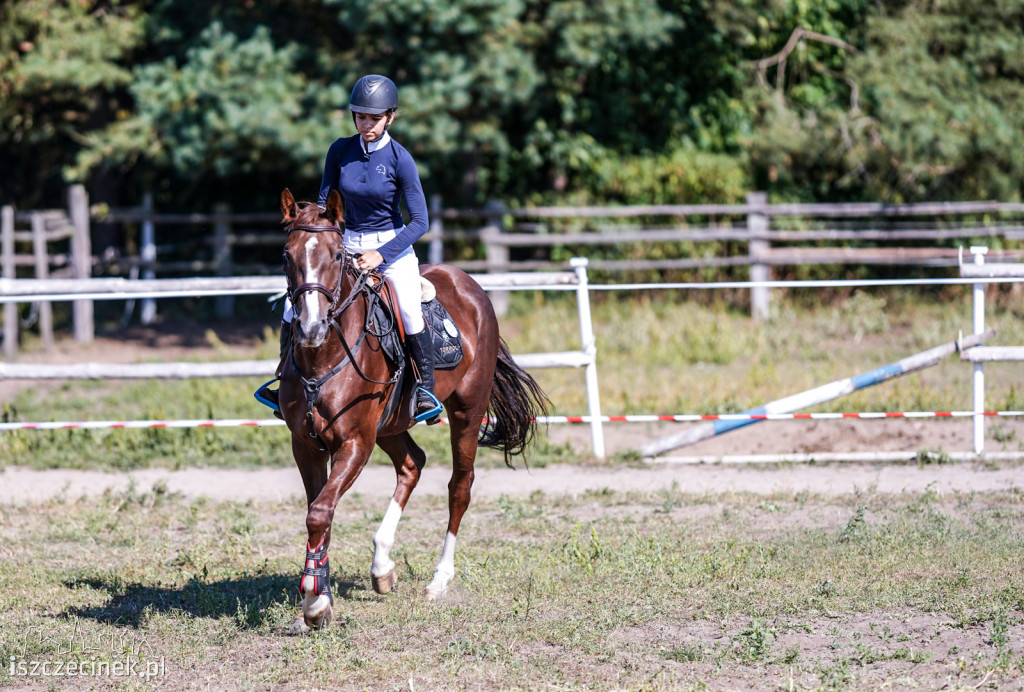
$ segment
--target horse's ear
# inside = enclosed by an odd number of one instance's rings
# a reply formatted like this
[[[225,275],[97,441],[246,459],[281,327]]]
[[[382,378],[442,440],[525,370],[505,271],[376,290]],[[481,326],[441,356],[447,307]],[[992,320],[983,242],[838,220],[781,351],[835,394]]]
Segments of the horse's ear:
[[[281,207],[283,215],[283,221],[286,223],[293,223],[297,217],[297,206],[294,197],[288,188],[285,188],[281,194]]]
[[[343,202],[340,194],[338,190],[334,189],[329,194],[327,202],[327,206],[325,215],[328,220],[341,224],[344,223],[343,206]]]

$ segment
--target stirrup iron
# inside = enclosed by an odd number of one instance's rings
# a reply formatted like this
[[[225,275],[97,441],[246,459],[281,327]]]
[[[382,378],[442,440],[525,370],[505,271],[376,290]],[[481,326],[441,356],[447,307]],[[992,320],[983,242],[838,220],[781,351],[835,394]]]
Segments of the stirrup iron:
[[[275,378],[260,386],[254,393],[254,397],[257,401],[266,406],[276,413],[280,413],[279,403],[270,398],[274,394],[279,393],[269,389],[269,386],[275,382],[279,381],[279,378]]]
[[[418,422],[427,421],[441,415],[443,408],[441,403],[433,393],[422,387],[417,387],[417,405],[418,407],[419,394],[423,393],[431,400],[434,405],[430,410],[415,415],[414,420]]]

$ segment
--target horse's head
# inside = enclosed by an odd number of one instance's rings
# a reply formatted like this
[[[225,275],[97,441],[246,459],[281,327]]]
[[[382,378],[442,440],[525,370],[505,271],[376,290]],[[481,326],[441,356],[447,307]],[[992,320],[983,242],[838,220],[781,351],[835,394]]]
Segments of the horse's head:
[[[342,225],[344,221],[340,194],[335,190],[330,193],[325,211],[315,204],[306,202],[297,203],[287,187],[281,194],[283,219],[288,235],[284,250],[284,270],[288,283],[288,290],[295,314],[293,324],[298,345],[315,349],[323,343],[328,333],[333,310],[342,297],[342,285],[349,256],[344,250]]]

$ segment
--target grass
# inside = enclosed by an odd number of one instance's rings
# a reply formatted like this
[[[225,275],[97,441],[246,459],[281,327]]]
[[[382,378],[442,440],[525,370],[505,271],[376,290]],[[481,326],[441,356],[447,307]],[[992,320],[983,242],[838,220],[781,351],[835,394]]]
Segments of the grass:
[[[329,629],[299,638],[283,634],[298,609],[294,590],[305,536],[300,502],[221,503],[175,497],[158,487],[151,492],[125,491],[92,499],[0,508],[0,686],[54,681],[11,674],[14,662],[136,658],[140,669],[163,662],[161,679],[100,677],[81,681],[102,688],[257,687],[375,689],[703,689],[707,688],[872,689],[886,686],[960,689],[1018,684],[1024,674],[1024,590],[1018,578],[1024,568],[1024,498],[1021,493],[883,495],[868,491],[838,499],[802,494],[696,496],[673,489],[653,493],[595,492],[572,497],[537,494],[474,503],[460,536],[456,579],[448,599],[429,605],[420,596],[438,556],[447,513],[444,497],[415,496],[399,529],[395,553],[400,579],[398,592],[381,598],[369,588],[370,540],[383,508],[379,499],[347,494],[338,510],[331,552],[337,621]]]
[[[673,413],[733,413],[835,380],[866,372],[923,350],[955,340],[959,331],[970,332],[969,301],[929,301],[893,290],[881,295],[860,291],[826,306],[804,307],[798,296],[775,300],[773,320],[762,324],[725,305],[670,301],[647,294],[625,301],[598,295],[594,313],[602,410],[606,414]],[[291,466],[288,433],[279,428],[209,429],[17,432],[0,434],[0,464],[118,469],[152,466]],[[237,418],[262,417],[267,413],[250,395],[263,378],[171,381],[71,382],[25,389],[3,404],[2,418],[7,421],[110,419]],[[820,411],[962,410],[971,408],[971,369],[952,356],[938,366],[859,391],[815,408]],[[570,295],[514,294],[510,316],[502,320],[502,332],[514,353],[563,351],[579,343],[575,303]],[[587,412],[581,371],[561,369],[533,373],[553,402],[556,414],[575,415]],[[1024,409],[1018,363],[987,364],[987,408],[1009,410]],[[231,349],[211,330],[206,337],[216,360],[276,357],[277,337],[271,329],[253,329],[252,346]],[[1014,300],[989,300],[988,325],[999,328],[994,344],[1024,343],[1024,323]],[[587,460],[586,453],[542,435],[530,455],[532,465]],[[445,429],[418,430],[415,437],[433,459],[451,459]],[[1012,449],[1024,442],[992,424],[997,441]],[[499,454],[485,450],[480,457],[481,466],[502,464]],[[376,452],[370,463],[388,463],[383,454]]]

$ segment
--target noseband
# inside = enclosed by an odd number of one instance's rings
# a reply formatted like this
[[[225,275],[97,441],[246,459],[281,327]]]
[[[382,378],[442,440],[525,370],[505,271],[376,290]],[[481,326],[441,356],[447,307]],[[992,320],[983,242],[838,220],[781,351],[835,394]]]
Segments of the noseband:
[[[340,296],[343,273],[340,273],[337,287],[333,291],[322,283],[314,282],[304,283],[289,292],[289,297],[293,306],[299,306],[298,298],[306,291],[316,291],[326,296],[329,302],[328,311],[328,319],[332,319],[342,310],[337,308]],[[303,231],[315,233],[328,232],[333,232],[343,235],[341,227],[337,224],[329,226],[318,226],[302,224],[292,224],[285,229],[287,234],[296,231]],[[343,272],[349,269],[347,260],[343,268]],[[343,251],[347,258],[348,253],[343,246]]]

